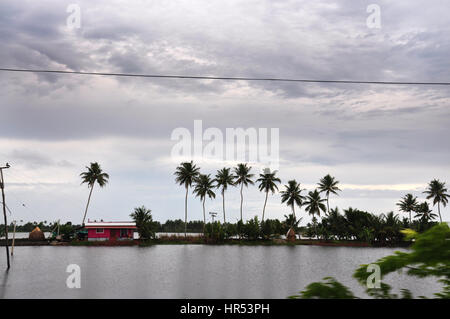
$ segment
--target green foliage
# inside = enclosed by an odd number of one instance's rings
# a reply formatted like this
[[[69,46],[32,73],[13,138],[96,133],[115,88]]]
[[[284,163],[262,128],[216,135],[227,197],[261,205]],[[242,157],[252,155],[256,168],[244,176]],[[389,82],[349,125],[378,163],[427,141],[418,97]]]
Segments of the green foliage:
[[[422,193],[428,194],[427,195],[426,199],[433,199],[433,206],[438,203],[438,211],[440,219],[441,223],[442,222],[442,218],[440,212],[440,204],[441,204],[445,207],[448,203],[448,199],[450,198],[450,194],[447,193],[448,190],[445,186],[445,182],[440,182],[439,180],[435,179],[428,184],[427,190]]]
[[[445,286],[443,293],[434,294],[441,298],[450,298],[450,227],[445,223],[441,223],[421,234],[409,235],[415,237],[415,241],[411,248],[411,253],[397,252],[393,255],[385,257],[374,263],[380,266],[382,277],[390,273],[406,268],[406,274],[413,276],[421,277],[436,276]],[[363,265],[355,271],[355,276],[361,284],[365,284],[367,277],[366,269],[368,265]],[[377,293],[372,288],[367,290],[368,295],[374,295]]]
[[[248,167],[246,163],[240,163],[234,168],[235,180],[236,178],[235,183],[238,185],[242,185],[247,187],[250,183],[252,185],[255,183],[252,179],[254,175],[250,173],[252,167]]]
[[[409,213],[409,218],[411,223],[412,218],[411,217],[411,212],[415,211],[416,208],[418,204],[417,199],[417,197],[414,197],[411,193],[407,194],[397,203],[397,206],[399,206],[400,211],[404,212]]]
[[[284,186],[285,190],[281,191],[281,202],[286,204],[292,208],[293,212],[295,211],[295,206],[301,207],[305,198],[305,197],[300,194],[304,190],[300,188],[300,184],[299,182],[298,184],[296,180],[290,180],[287,185]]]
[[[225,237],[225,231],[224,227],[219,221],[212,223],[207,223],[205,226],[205,237],[208,243],[219,243],[224,241]]]
[[[252,167],[247,166],[247,164],[243,163],[239,163],[234,169],[235,179],[235,183],[236,185],[240,185],[240,193],[241,197],[240,208],[240,221],[242,221],[243,217],[243,186],[248,187],[249,184],[254,186],[254,182],[252,179],[254,175],[250,173]]]
[[[279,237],[283,232],[283,225],[279,220],[275,219],[268,219],[263,222],[261,222],[261,235],[266,239]]]
[[[421,234],[410,230],[405,231],[408,239],[414,238],[415,240],[410,252],[395,252],[395,254],[380,259],[374,263],[380,267],[381,273],[381,279],[390,273],[403,270],[406,270],[406,274],[417,277],[436,277],[443,285],[443,291],[433,294],[438,298],[450,299],[450,229],[447,223],[441,223]],[[327,283],[321,283],[317,282],[309,284],[306,288],[300,295],[289,297],[292,298],[353,298],[353,294],[344,286],[332,278],[326,277]],[[410,299],[414,297],[408,289],[400,289],[401,293],[401,298],[396,294],[391,294],[391,288],[388,284],[381,282],[379,288],[366,288],[366,293],[374,298],[387,299]],[[367,287],[367,279],[370,274],[367,270],[368,265],[362,265],[355,271],[354,276],[362,286]]]
[[[211,178],[209,174],[208,175],[200,174],[194,181],[194,189],[193,191],[197,198],[198,196],[203,201],[204,198],[208,197],[211,199],[215,198],[216,195],[213,191],[214,186],[213,183],[214,182],[212,178]]]
[[[43,232],[49,232],[55,227],[56,223],[56,221],[53,225],[52,223],[47,223],[47,221],[42,221],[38,222],[34,221],[35,222],[27,222],[22,225],[16,225],[16,232],[31,232],[35,227],[39,227]],[[10,234],[13,231],[14,227],[13,223],[10,223],[8,230]],[[0,231],[4,231],[4,224],[0,225]]]
[[[159,224],[157,231],[160,232],[179,233],[184,232],[184,225],[185,225],[184,221],[180,219],[175,219],[177,220],[168,220],[164,223],[163,224]],[[195,221],[189,221],[187,224],[187,232],[199,233],[203,233],[203,225],[204,225],[203,221],[197,220],[193,220]]]
[[[221,168],[223,169],[217,171],[215,178],[216,187],[221,189],[222,194],[227,190],[228,186],[234,186],[235,184],[234,180],[235,176],[231,174],[230,169],[231,168]]]
[[[356,299],[352,292],[346,287],[331,277],[325,277],[324,280],[326,281],[325,283],[317,282],[312,283],[307,286],[306,289],[300,292],[300,295],[293,295],[288,298],[295,299]]]
[[[226,223],[225,225],[224,223],[225,238],[227,238],[227,239],[238,235],[237,224],[230,223]]]
[[[344,210],[344,214],[340,214],[338,208],[331,209],[329,214],[319,222],[313,218],[313,222],[307,225],[306,235],[312,237],[316,236],[322,239],[345,240],[351,240],[362,241],[377,245],[393,245],[403,241],[403,237],[401,230],[411,225],[407,219],[400,220],[398,216],[392,212],[385,214],[377,215],[351,208]]]
[[[67,240],[68,241],[73,239],[75,235],[75,229],[71,223],[72,222],[67,222],[66,224],[62,225],[60,225],[60,230],[59,228],[60,234],[63,240]]]
[[[207,196],[211,199],[215,198],[215,194],[212,189],[214,188],[213,182],[214,183],[213,179],[211,179],[210,175],[200,174],[195,180],[194,189],[193,191],[196,196],[196,197],[200,197],[201,202],[202,200],[203,215],[204,223],[206,223],[206,215],[205,200]]]
[[[305,202],[304,203],[306,212],[307,212],[311,215],[316,215],[320,216],[320,211],[325,212],[326,210],[326,206],[322,203],[327,200],[326,199],[322,199],[318,190],[314,190],[309,192]]]
[[[287,215],[284,215],[285,219],[281,224],[282,229],[281,230],[281,234],[286,234],[288,230],[292,227],[293,228],[295,232],[299,232],[299,228],[298,226],[302,218],[298,218],[298,219],[293,215],[295,214],[291,214]]]
[[[318,221],[316,217],[314,216],[312,219],[311,223],[308,223],[304,232],[306,236],[311,238],[316,237],[318,237],[319,232],[318,231]]]
[[[175,181],[180,185],[184,185],[186,189],[187,188],[192,185],[192,184],[199,175],[199,172],[200,168],[198,168],[192,161],[190,162],[184,162],[180,164],[181,165],[176,168],[176,170],[174,174],[176,178],[175,177]]]
[[[194,181],[198,178],[200,169],[191,161],[189,162],[184,162],[179,165],[176,169],[174,175],[176,176],[175,180],[179,185],[183,185],[186,190],[185,205],[185,212],[184,231],[186,235],[187,229],[187,202],[188,190]]]
[[[276,176],[276,171],[270,172],[270,170],[266,169],[263,174],[259,174],[260,178],[255,181],[259,183],[258,187],[260,191],[263,191],[267,193],[270,191],[270,192],[275,193],[276,190],[278,190],[278,185],[277,187],[276,183],[281,183],[281,180],[277,177]]]
[[[84,183],[88,184],[89,187],[93,187],[93,186],[97,181],[97,183],[100,187],[104,187],[108,182],[109,176],[108,174],[103,172],[100,165],[96,162],[92,163],[90,163],[90,167],[86,166],[87,171],[81,173],[80,175],[82,180],[82,184]]]
[[[418,218],[421,223],[425,224],[431,221],[432,220],[437,218],[437,215],[433,213],[429,206],[427,202],[424,202],[417,205],[415,210],[416,214],[415,218]]]
[[[102,189],[108,183],[109,179],[109,175],[103,171],[100,165],[96,162],[91,162],[89,167],[86,166],[87,171],[81,173],[80,175],[82,180],[82,184],[86,183],[90,189],[90,190],[86,207],[83,218],[82,223],[84,225],[92,193],[95,183],[97,183]]]
[[[220,188],[221,190],[222,197],[223,201],[223,213],[224,223],[226,222],[225,203],[225,191],[227,190],[228,186],[235,186],[235,181],[234,183],[235,176],[230,173],[230,168],[224,168],[222,169],[217,171],[217,173],[215,177],[216,188]]]
[[[239,237],[239,238],[243,238],[244,236],[244,231],[245,225],[242,220],[239,220],[236,224],[236,232]]]
[[[243,236],[247,239],[251,240],[255,240],[259,238],[260,234],[260,223],[257,216],[254,217],[254,218],[247,221],[243,226]]]
[[[145,208],[145,206],[134,208],[134,212],[129,215],[132,217],[136,224],[137,230],[141,239],[146,240],[155,238],[155,230],[157,229],[157,225],[153,221],[151,213],[151,210]]]
[[[339,181],[335,180],[336,179],[329,174],[328,174],[322,178],[318,184],[318,188],[320,192],[320,193],[325,192],[326,196],[327,206],[327,213],[329,213],[329,197],[330,193],[337,195],[337,191],[341,191],[338,187]]]

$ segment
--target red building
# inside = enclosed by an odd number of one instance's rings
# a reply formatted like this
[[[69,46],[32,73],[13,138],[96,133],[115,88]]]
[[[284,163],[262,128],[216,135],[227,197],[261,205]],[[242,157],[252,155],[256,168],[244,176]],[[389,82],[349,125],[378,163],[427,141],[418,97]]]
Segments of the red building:
[[[134,232],[137,228],[135,222],[115,222],[93,221],[88,220],[88,222],[84,225],[88,232],[88,241],[123,240],[132,240],[134,237]]]

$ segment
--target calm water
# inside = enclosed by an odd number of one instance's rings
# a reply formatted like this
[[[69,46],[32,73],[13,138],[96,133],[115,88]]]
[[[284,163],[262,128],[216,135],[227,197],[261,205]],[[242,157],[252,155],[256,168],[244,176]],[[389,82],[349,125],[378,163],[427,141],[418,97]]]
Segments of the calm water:
[[[266,247],[262,246],[241,247],[237,246],[175,245],[157,245],[152,247],[16,247],[10,272],[4,271],[6,255],[4,249],[0,248],[0,298],[284,298],[297,292],[313,281],[317,281],[326,276],[333,276],[352,289],[356,295],[364,297],[363,290],[351,276],[358,264],[367,263],[392,253],[395,249],[385,248],[366,248],[298,246],[291,247],[279,246]],[[409,288],[416,295],[430,295],[441,287],[432,279],[412,279],[408,276],[396,273],[387,277],[385,282],[395,287]],[[81,289],[69,289],[66,285],[67,274],[66,267],[70,264],[78,264],[81,269]]]

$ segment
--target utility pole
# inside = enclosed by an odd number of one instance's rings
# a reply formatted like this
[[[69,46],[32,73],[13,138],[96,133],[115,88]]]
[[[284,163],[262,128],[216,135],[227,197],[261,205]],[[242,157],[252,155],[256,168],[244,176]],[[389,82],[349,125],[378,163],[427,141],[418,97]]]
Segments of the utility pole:
[[[13,256],[14,247],[15,241],[16,225],[16,220],[14,220],[13,223],[14,224],[13,237],[11,251],[11,256]]]
[[[209,212],[210,216],[211,214],[212,219],[212,223],[214,223],[214,218],[216,217],[217,213],[218,212]]]
[[[3,169],[11,168],[10,167],[10,166],[7,162],[5,167],[0,167],[0,187],[2,192],[3,212],[4,216],[5,236],[5,244],[7,259],[7,269],[11,268],[10,267],[10,260],[8,242],[8,228],[6,211],[6,207],[4,190],[4,186]]]

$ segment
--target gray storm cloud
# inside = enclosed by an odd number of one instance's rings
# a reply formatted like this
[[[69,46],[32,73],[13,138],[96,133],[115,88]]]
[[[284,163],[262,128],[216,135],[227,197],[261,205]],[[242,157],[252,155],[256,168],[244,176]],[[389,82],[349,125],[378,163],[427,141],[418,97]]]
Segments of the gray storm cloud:
[[[445,87],[394,86],[213,81],[199,80],[131,79],[69,75],[18,74],[2,72],[0,76],[0,159],[18,164],[11,171],[11,181],[19,183],[12,189],[12,201],[29,200],[39,215],[56,218],[62,208],[67,219],[77,219],[84,200],[84,188],[79,185],[78,174],[89,161],[101,161],[109,170],[112,184],[94,196],[93,208],[101,217],[126,218],[132,208],[143,203],[151,207],[159,219],[182,217],[182,194],[173,181],[172,172],[176,164],[169,161],[171,147],[170,134],[177,127],[193,128],[193,120],[201,119],[206,127],[228,128],[275,127],[280,128],[280,175],[284,181],[293,178],[312,186],[324,174],[333,173],[342,183],[368,185],[421,185],[436,177],[450,182],[449,167],[450,149],[449,90]],[[208,1],[77,1],[81,9],[81,28],[71,30],[66,27],[68,1],[11,1],[0,2],[0,66],[8,67],[85,71],[196,75],[303,78],[315,79],[395,81],[450,81],[448,5],[440,1],[395,1],[377,1],[381,9],[381,29],[369,29],[366,24],[368,1],[227,1],[212,3]],[[364,190],[352,189],[341,195],[338,203],[344,207],[357,203],[365,209],[381,212],[395,209],[395,198],[410,190],[369,188]],[[249,190],[250,215],[259,213],[260,193]],[[274,196],[268,216],[281,217],[285,210]],[[197,201],[192,200],[192,218],[200,218],[200,211]],[[56,185],[60,193],[54,191],[51,185]],[[367,203],[360,201],[366,195]]]

